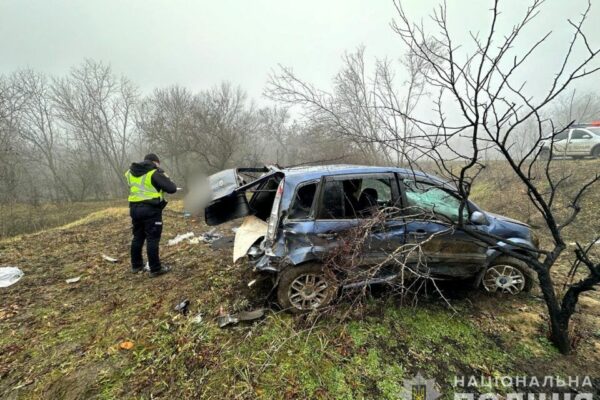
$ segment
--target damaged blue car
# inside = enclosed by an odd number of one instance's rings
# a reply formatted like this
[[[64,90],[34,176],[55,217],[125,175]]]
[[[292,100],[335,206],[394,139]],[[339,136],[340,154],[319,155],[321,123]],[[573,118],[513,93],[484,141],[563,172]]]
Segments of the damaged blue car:
[[[237,230],[234,248],[234,261],[246,257],[255,272],[272,277],[280,306],[295,313],[324,307],[330,304],[341,289],[324,275],[323,261],[343,243],[344,235],[377,213],[391,210],[381,224],[369,232],[362,247],[361,262],[366,266],[386,262],[390,264],[378,269],[378,273],[361,282],[344,283],[351,286],[395,281],[400,271],[397,258],[390,259],[389,254],[402,246],[420,243],[418,261],[409,255],[400,263],[409,266],[418,262],[425,266],[427,275],[435,279],[473,279],[474,285],[487,291],[517,294],[532,287],[533,271],[522,261],[505,255],[499,248],[503,246],[513,247],[515,252],[537,252],[538,242],[530,227],[524,223],[484,211],[472,202],[460,202],[455,189],[435,176],[403,168],[347,165],[328,165],[290,168],[269,167],[228,169],[212,175],[209,179],[213,197],[204,212],[207,225],[217,225],[239,218],[245,219]],[[462,219],[475,229],[501,239],[494,245],[485,244],[455,225],[462,211]]]

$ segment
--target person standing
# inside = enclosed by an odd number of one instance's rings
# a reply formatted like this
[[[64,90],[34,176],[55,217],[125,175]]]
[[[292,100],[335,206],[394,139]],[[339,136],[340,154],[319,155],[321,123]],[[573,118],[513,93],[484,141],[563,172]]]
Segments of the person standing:
[[[137,163],[133,162],[125,175],[130,191],[128,198],[132,223],[133,238],[131,244],[131,273],[137,273],[143,270],[144,264],[142,254],[144,242],[146,242],[148,263],[150,268],[150,277],[160,276],[170,271],[170,267],[161,264],[159,254],[159,246],[162,230],[162,210],[168,205],[164,197],[165,192],[171,194],[177,192],[177,187],[169,178],[160,167],[160,161],[156,154],[150,153],[144,157],[144,161]]]

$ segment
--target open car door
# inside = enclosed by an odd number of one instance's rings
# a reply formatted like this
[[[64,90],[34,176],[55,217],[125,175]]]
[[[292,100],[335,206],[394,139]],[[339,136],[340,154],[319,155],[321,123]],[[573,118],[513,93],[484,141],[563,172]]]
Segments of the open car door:
[[[283,174],[277,167],[264,167],[260,168],[241,168],[225,170],[212,175],[208,179],[212,194],[210,203],[205,208],[205,220],[208,226],[218,225],[232,220],[250,215],[256,215],[263,220],[267,218],[271,210],[272,200],[269,204],[269,198],[275,196],[275,191]],[[254,192],[251,196],[246,192]]]

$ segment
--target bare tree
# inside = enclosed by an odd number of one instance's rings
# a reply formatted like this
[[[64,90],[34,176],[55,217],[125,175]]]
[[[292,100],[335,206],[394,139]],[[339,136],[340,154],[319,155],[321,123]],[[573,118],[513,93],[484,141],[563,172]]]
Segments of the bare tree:
[[[63,168],[66,157],[64,131],[61,130],[56,117],[56,112],[51,95],[51,89],[45,76],[26,69],[15,74],[14,81],[19,91],[26,96],[21,110],[18,131],[19,135],[32,149],[35,162],[43,164],[42,173],[49,172],[56,188],[61,194],[65,194],[70,201],[82,200],[85,193],[81,191],[78,196],[75,191],[72,176]]]
[[[600,178],[597,173],[584,183],[570,196],[568,213],[556,204],[557,197],[562,194],[566,177],[555,178],[551,161],[538,162],[541,141],[546,134],[552,138],[565,129],[572,121],[564,121],[558,125],[544,115],[544,111],[575,81],[595,73],[599,69],[593,63],[599,51],[591,46],[582,29],[590,10],[591,3],[576,22],[567,20],[574,32],[563,55],[561,65],[542,97],[528,94],[526,82],[519,81],[518,74],[522,66],[531,61],[536,50],[551,37],[549,31],[523,51],[515,52],[515,45],[538,15],[544,0],[533,0],[520,19],[506,35],[498,31],[499,0],[493,2],[489,27],[483,37],[471,32],[473,51],[468,51],[464,43],[456,43],[449,31],[446,4],[441,5],[433,12],[434,33],[430,34],[423,25],[412,23],[399,2],[395,3],[399,15],[392,26],[410,52],[430,66],[426,79],[428,86],[437,92],[434,102],[436,114],[423,117],[408,115],[400,108],[394,111],[409,118],[420,130],[418,152],[437,166],[438,170],[456,184],[456,193],[466,207],[471,187],[485,166],[482,162],[483,153],[487,148],[497,153],[527,192],[529,199],[541,216],[551,239],[549,248],[534,252],[513,242],[500,247],[506,254],[525,262],[535,271],[548,309],[552,340],[563,353],[570,352],[569,322],[581,293],[593,289],[600,281],[600,264],[593,262],[588,256],[589,246],[579,245],[573,255],[577,265],[584,265],[589,272],[583,279],[570,285],[560,297],[550,271],[566,248],[564,230],[575,220],[581,209],[582,197]],[[516,155],[512,144],[519,129],[530,120],[535,121],[535,139],[524,154]],[[502,243],[502,239],[484,234],[461,217],[456,227],[490,245]],[[468,139],[468,147],[459,150],[451,146],[451,141],[460,137]],[[586,54],[577,60],[574,51],[575,46],[581,46]],[[450,152],[451,157],[443,156],[443,151]]]
[[[405,125],[400,115],[387,113],[383,103],[401,106],[408,104],[397,98],[394,89],[394,77],[389,61],[377,61],[373,78],[369,78],[364,55],[365,48],[361,47],[352,53],[346,53],[343,58],[343,67],[333,80],[333,91],[329,92],[318,89],[298,78],[290,68],[280,67],[278,73],[272,75],[269,79],[265,95],[270,98],[291,106],[302,106],[303,116],[314,126],[322,127],[329,130],[338,137],[346,141],[352,141],[365,157],[374,162],[396,163],[401,161],[392,156],[386,143],[392,141],[398,141],[398,136],[403,134],[401,128]],[[414,107],[414,101],[408,107]]]
[[[176,86],[163,89],[156,89],[153,94],[145,99],[142,104],[138,124],[144,142],[149,144],[150,148],[169,161],[175,173],[176,178],[185,181],[190,173],[190,142],[192,137],[197,134],[198,128],[195,124],[194,115],[196,111],[196,103],[193,95],[188,89]]]
[[[590,122],[600,116],[600,97],[596,94],[591,92],[583,93],[579,93],[574,88],[573,90],[558,97],[552,109],[552,113],[557,123],[563,126],[567,125],[573,121],[581,123]]]
[[[18,197],[14,195],[19,184],[20,161],[23,155],[23,147],[17,134],[17,128],[20,112],[23,107],[25,99],[25,95],[19,91],[11,77],[0,76],[0,181],[5,189],[2,194],[4,202]]]
[[[97,164],[101,164],[108,168],[113,174],[112,182],[120,182],[122,191],[126,186],[122,177],[129,162],[129,151],[137,144],[133,142],[135,124],[134,118],[139,99],[138,90],[130,81],[123,77],[116,77],[110,67],[101,63],[87,60],[80,66],[73,69],[67,78],[53,80],[53,99],[58,115],[68,130],[71,139],[84,144],[84,148],[92,154],[98,154]]]

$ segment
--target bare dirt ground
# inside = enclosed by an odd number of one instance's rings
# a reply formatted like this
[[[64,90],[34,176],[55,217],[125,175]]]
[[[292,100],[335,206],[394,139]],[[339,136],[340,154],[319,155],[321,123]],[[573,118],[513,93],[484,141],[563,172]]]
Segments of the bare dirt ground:
[[[356,307],[341,302],[334,313],[320,316],[292,316],[272,309],[264,320],[220,330],[215,320],[220,310],[235,311],[258,305],[258,295],[245,288],[252,274],[242,265],[232,265],[230,248],[214,250],[206,243],[166,245],[167,240],[187,231],[202,233],[209,229],[201,222],[184,219],[176,204],[165,212],[162,254],[164,261],[174,266],[174,272],[155,279],[129,273],[128,257],[130,234],[128,211],[125,205],[105,209],[65,226],[0,241],[0,266],[19,266],[26,275],[12,287],[1,289],[0,322],[0,398],[14,399],[147,398],[399,398],[404,380],[420,372],[428,378],[435,378],[445,398],[452,398],[454,376],[590,375],[598,386],[600,372],[600,297],[596,291],[582,296],[574,324],[578,344],[574,355],[559,355],[548,341],[544,304],[538,290],[515,297],[490,296],[476,290],[451,289],[451,309],[439,297],[421,298],[416,306],[399,305],[401,301],[383,290]],[[502,200],[495,183],[480,189],[479,202],[489,210],[525,219],[523,211]],[[584,233],[598,231],[597,207],[589,214],[583,214],[571,234],[573,240]],[[173,307],[186,297],[191,300],[189,317],[177,313]],[[569,266],[567,256],[555,272],[556,281],[564,281]],[[102,253],[119,259],[115,264],[102,260]],[[225,235],[232,235],[231,224],[218,229]],[[68,285],[64,280],[80,276],[82,280]],[[191,318],[201,312],[203,321],[195,324]],[[119,347],[126,340],[134,344],[130,350]],[[598,201],[598,189],[589,201]]]

